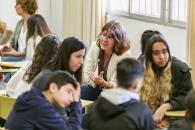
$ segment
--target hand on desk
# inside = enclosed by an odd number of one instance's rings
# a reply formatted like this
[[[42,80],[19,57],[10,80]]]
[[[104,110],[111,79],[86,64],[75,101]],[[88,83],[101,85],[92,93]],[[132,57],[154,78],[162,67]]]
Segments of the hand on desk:
[[[157,123],[154,124],[156,128],[161,128],[159,129],[168,128],[170,125],[170,123],[166,120],[163,119],[162,121],[156,124]]]
[[[15,55],[15,56],[19,53],[17,51],[12,48],[7,49],[6,51],[2,51],[1,54],[3,56]]]
[[[2,55],[6,52],[7,52],[11,51],[11,47],[10,44],[4,44],[6,45],[1,45],[0,48],[0,54]]]
[[[157,109],[153,115],[153,119],[155,126],[157,126],[159,128],[163,127],[162,128],[169,126],[168,122],[166,120],[166,123],[163,119],[164,116],[166,111],[169,110],[170,110],[171,106],[169,103],[164,103],[166,104],[163,104]]]

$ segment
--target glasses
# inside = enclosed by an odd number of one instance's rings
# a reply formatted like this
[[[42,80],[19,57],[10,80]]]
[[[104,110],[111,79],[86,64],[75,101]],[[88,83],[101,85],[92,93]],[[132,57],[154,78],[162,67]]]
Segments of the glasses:
[[[163,51],[156,50],[151,53],[155,56],[160,56],[162,54],[163,55],[167,55],[168,54],[168,50],[166,49],[161,50]]]

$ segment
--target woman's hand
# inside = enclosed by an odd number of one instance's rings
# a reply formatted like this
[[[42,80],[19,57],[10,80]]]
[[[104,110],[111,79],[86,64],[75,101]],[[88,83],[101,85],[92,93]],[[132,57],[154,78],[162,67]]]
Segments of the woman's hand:
[[[157,124],[161,123],[162,120],[165,114],[165,112],[171,108],[171,105],[168,103],[164,103],[166,104],[163,104],[157,109],[153,115],[153,120],[155,124]]]
[[[11,48],[10,44],[7,43],[3,45],[0,45],[0,52],[2,56],[4,52],[8,52],[12,49]]]
[[[112,88],[113,87],[112,84],[108,83],[110,82],[105,81],[103,77],[104,71],[103,71],[99,74],[101,75],[96,76],[98,75],[95,75],[95,73],[91,73],[89,79],[90,77],[90,79],[94,84],[99,85],[103,88]]]
[[[9,51],[2,51],[1,54],[3,56],[10,56],[8,55],[15,56],[24,56],[25,55],[25,51],[19,51],[19,52],[12,48],[10,48]]]
[[[97,85],[99,85],[103,83],[104,82],[103,75],[104,72],[103,71],[99,74],[101,75],[96,75],[94,72],[90,74],[89,78],[90,78],[91,81]]]
[[[18,52],[12,48],[7,48],[6,51],[4,50],[1,52],[2,56],[16,55],[17,55]]]
[[[156,124],[155,125],[156,128],[161,128],[159,129],[168,128],[170,125],[170,123],[166,120],[163,119],[160,123]]]
[[[100,85],[104,82],[103,75],[104,72],[103,71],[99,74],[101,75],[95,76],[94,77],[93,81],[96,85]]]

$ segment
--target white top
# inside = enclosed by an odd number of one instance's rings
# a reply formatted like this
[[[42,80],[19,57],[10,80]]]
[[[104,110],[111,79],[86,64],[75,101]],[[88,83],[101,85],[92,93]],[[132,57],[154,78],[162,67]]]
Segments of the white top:
[[[23,26],[22,26],[18,40],[18,51],[24,51],[26,47],[26,39],[27,31],[26,29],[24,33],[23,29],[24,30]]]
[[[108,89],[102,92],[101,95],[103,97],[112,103],[116,105],[117,105],[130,101],[132,99],[138,100],[139,102],[139,94],[134,92],[129,89],[129,90],[121,88],[114,88],[112,89]]]
[[[31,36],[31,39],[30,37],[27,43],[26,54],[26,58],[24,59],[32,61],[35,51],[36,46],[39,44],[42,38],[42,37],[38,35],[35,39],[35,42],[34,40]],[[34,45],[35,43],[35,47]]]
[[[98,58],[100,50],[100,49],[94,41],[91,46],[89,50],[85,59],[83,73],[83,83],[87,83],[91,85],[93,87],[95,87],[95,84],[90,80],[89,76],[91,72],[94,72],[97,76],[98,72]],[[109,63],[106,77],[107,77],[107,82],[109,82],[114,87],[118,86],[117,85],[116,76],[116,69],[117,63],[123,59],[131,56],[130,51],[128,51],[123,54],[119,56],[114,53],[113,53]]]
[[[11,78],[7,84],[6,89],[6,93],[10,96],[14,98],[16,98],[21,94],[26,91],[30,90],[31,86],[31,84],[28,84],[23,78],[23,77],[25,73],[28,69],[32,63],[31,61],[28,61],[24,62],[23,68],[22,66]]]

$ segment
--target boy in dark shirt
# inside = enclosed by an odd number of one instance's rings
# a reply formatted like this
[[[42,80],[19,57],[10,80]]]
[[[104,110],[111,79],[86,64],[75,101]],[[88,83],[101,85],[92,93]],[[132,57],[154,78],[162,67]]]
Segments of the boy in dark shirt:
[[[77,82],[75,78],[68,73],[64,71],[58,71],[52,72],[48,71],[44,71],[39,74],[36,79],[31,90],[19,96],[15,103],[14,107],[7,120],[5,126],[6,129],[17,130],[74,130],[79,130],[81,121],[81,104],[79,100],[80,94],[80,87]],[[69,106],[70,112],[69,118],[64,120],[61,116],[55,109],[56,106],[63,108]],[[41,85],[44,89],[42,91],[36,88],[37,85]]]
[[[116,76],[118,83],[118,87],[113,89],[105,90],[103,91],[95,104],[86,116],[84,116],[82,123],[83,128],[85,128],[89,130],[153,130],[152,114],[151,113],[148,107],[139,102],[139,94],[138,94],[141,88],[143,79],[144,71],[144,69],[143,64],[135,60],[136,59],[127,58],[118,63],[117,68],[117,76]]]

